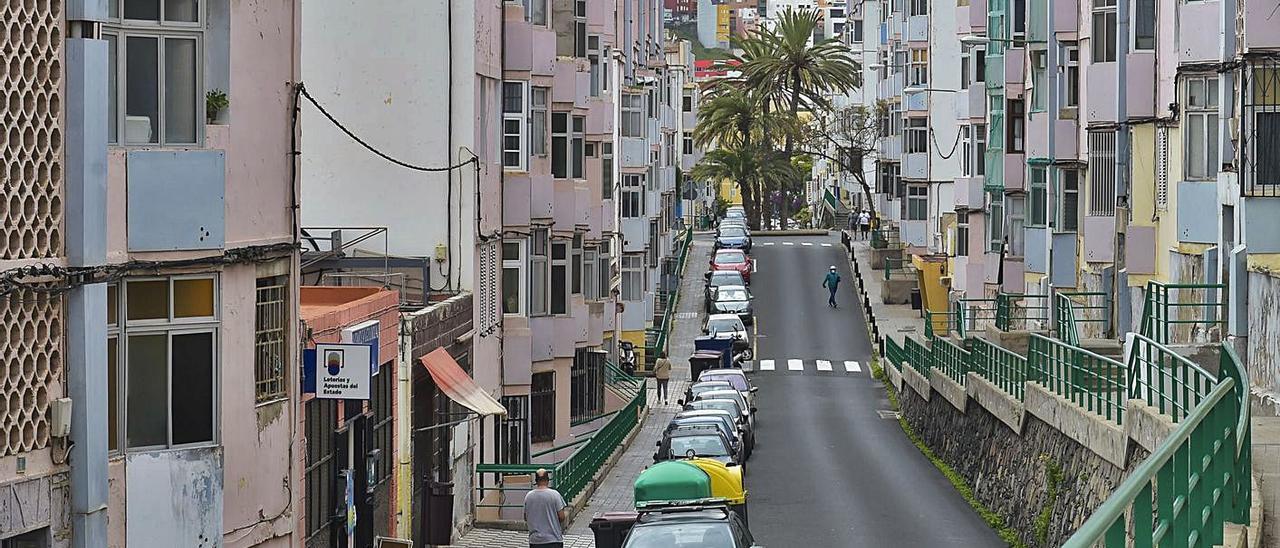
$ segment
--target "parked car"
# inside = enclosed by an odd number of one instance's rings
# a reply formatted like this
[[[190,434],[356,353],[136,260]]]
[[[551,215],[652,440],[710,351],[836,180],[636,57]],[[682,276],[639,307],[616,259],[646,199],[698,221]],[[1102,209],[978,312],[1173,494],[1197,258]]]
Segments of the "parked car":
[[[741,409],[745,412],[745,416],[753,429],[755,425],[754,413],[757,410],[753,409],[740,392],[731,388],[726,389],[702,392],[694,397],[694,401],[716,399],[730,399],[735,401]]]
[[[747,454],[745,444],[735,422],[726,415],[682,416],[678,416],[672,419],[667,427],[668,431],[679,427],[704,426],[710,425],[717,428],[730,442],[734,457],[734,462],[741,463],[746,462]]]
[[[718,314],[736,314],[747,325],[752,325],[754,321],[754,313],[752,303],[752,297],[745,286],[734,286],[727,285],[718,287],[711,312]]]
[[[703,334],[720,339],[734,339],[733,351],[741,355],[744,360],[752,359],[752,347],[748,332],[741,318],[735,313],[710,314],[703,328]]]
[[[720,221],[718,228],[732,227],[737,226],[735,227],[747,228],[747,222],[745,217],[735,217],[731,218],[727,218]]]
[[[745,449],[745,455],[749,458],[753,450],[754,442],[754,436],[747,436],[749,425],[743,425],[740,416],[734,415],[732,411],[721,409],[706,408],[704,409],[690,409],[679,412],[675,417],[719,417],[727,421],[737,428],[737,437],[743,442]]]
[[[710,271],[726,270],[730,270],[739,272],[746,283],[749,284],[751,279],[752,261],[748,256],[746,252],[738,249],[724,249],[716,251],[710,262]]]
[[[744,227],[736,226],[722,226],[718,230],[714,245],[716,249],[741,249],[749,252],[752,245],[750,234]]]
[[[756,543],[741,516],[729,509],[728,505],[675,506],[658,510],[647,508],[640,514],[627,536],[622,548],[672,548],[676,547],[721,548],[765,548]]]
[[[700,381],[690,384],[685,393],[685,397],[686,401],[692,401],[701,393],[710,391],[732,389],[732,384],[724,380],[713,380],[709,381]]]
[[[664,432],[662,437],[657,443],[658,450],[654,453],[654,462],[691,457],[711,458],[730,466],[740,465],[735,459],[733,447],[728,438],[715,425],[694,425],[677,427]]]
[[[743,434],[749,449],[754,447],[754,427],[748,419],[746,412],[734,399],[704,399],[688,402],[679,399],[678,403],[686,411],[711,409],[716,410],[726,411],[733,416]]]
[[[718,368],[703,371],[698,378],[698,383],[709,381],[724,381],[729,383],[744,396],[750,406],[755,406],[755,394],[759,388],[751,385],[744,371],[740,369],[732,368]]]
[[[720,270],[716,271],[709,271],[705,288],[704,289],[704,311],[708,313],[712,312],[715,300],[717,288],[723,286],[746,286],[745,281],[740,272],[730,270]]]

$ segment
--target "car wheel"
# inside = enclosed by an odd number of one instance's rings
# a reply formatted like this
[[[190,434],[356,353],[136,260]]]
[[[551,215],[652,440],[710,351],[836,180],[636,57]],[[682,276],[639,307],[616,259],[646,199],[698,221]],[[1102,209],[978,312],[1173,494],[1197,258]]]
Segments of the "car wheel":
[[[752,349],[748,348],[741,353],[743,360],[753,360],[754,356]]]

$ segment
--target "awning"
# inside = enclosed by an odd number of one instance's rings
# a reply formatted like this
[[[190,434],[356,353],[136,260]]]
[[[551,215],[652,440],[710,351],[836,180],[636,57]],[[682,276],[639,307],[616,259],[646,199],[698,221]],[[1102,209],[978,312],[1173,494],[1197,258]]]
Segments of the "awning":
[[[491,396],[477,385],[474,381],[456,362],[443,347],[434,350],[421,358],[422,364],[426,367],[437,387],[451,399],[461,405],[481,415],[507,415],[505,408]]]

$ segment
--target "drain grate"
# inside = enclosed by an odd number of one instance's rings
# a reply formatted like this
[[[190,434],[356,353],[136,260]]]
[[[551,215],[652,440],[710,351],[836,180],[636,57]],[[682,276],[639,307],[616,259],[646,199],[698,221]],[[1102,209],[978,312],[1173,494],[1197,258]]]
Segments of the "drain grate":
[[[680,312],[673,316],[677,319],[687,319],[696,318],[699,314],[696,312]]]
[[[888,419],[897,420],[900,418],[900,414],[898,411],[886,410],[877,410],[877,415],[882,419]]]

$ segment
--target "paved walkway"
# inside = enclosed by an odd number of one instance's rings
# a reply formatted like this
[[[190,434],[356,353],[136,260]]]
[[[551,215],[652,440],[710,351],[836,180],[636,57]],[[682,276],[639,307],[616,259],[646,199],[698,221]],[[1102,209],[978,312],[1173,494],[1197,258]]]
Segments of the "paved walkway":
[[[687,262],[688,268],[681,281],[680,297],[670,339],[668,351],[673,367],[668,403],[658,402],[653,380],[649,382],[650,411],[639,432],[591,497],[587,504],[570,525],[566,533],[565,548],[594,548],[595,544],[589,525],[594,515],[617,511],[634,510],[633,489],[634,480],[652,461],[653,452],[663,430],[678,410],[676,400],[682,397],[689,380],[690,371],[687,357],[693,353],[693,340],[701,331],[703,280],[701,266],[707,263],[712,251],[712,241],[707,234],[696,234]],[[472,529],[453,546],[469,548],[522,548],[527,546],[527,532],[489,529]]]

